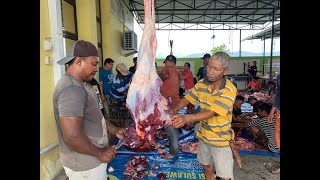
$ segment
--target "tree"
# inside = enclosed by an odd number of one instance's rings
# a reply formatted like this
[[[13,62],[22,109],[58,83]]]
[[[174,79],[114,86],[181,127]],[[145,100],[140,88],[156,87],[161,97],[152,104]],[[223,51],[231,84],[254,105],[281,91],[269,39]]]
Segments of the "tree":
[[[228,53],[230,52],[228,51],[230,51],[224,43],[219,46],[215,47],[214,48],[210,50],[210,52],[212,55],[217,52],[222,51]]]

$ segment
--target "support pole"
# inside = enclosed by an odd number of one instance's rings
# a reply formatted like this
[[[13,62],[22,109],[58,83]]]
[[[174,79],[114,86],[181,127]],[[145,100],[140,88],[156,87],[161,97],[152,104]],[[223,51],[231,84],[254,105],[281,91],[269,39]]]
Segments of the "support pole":
[[[274,29],[275,13],[275,9],[273,9],[273,13],[272,24],[271,39],[271,46],[270,61],[270,69],[269,76],[269,80],[272,80],[272,66],[273,50],[273,43]]]
[[[240,30],[240,39],[239,52],[239,57],[241,57],[241,28]]]

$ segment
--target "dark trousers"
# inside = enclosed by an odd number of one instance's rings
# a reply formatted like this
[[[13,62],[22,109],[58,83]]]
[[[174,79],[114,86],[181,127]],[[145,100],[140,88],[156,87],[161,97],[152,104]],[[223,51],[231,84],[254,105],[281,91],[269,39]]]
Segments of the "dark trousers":
[[[179,140],[179,130],[178,128],[174,128],[170,126],[165,126],[165,130],[168,137],[169,145],[169,153],[174,156],[178,156],[179,152],[179,148],[178,144]]]

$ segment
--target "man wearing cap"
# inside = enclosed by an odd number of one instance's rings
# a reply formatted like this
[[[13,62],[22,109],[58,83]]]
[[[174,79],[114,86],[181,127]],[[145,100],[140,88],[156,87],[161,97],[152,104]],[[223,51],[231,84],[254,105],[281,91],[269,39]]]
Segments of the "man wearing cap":
[[[170,109],[171,108],[173,108],[177,102],[179,102],[180,98],[179,93],[179,81],[180,83],[179,72],[176,66],[176,57],[173,55],[168,55],[165,60],[164,62],[165,64],[165,68],[160,72],[159,76],[163,82],[163,84],[160,88],[160,92],[162,96],[164,96],[168,101]],[[178,144],[179,138],[179,130],[170,126],[165,126],[165,129],[168,136],[169,144],[169,153],[163,156],[163,158],[169,159],[170,158],[174,158],[172,157],[178,156],[179,150]]]
[[[211,55],[210,54],[206,54],[201,58],[199,59],[203,59],[203,67],[200,67],[196,75],[198,77],[198,81],[199,80],[205,77],[207,73],[206,68],[208,64],[209,60],[211,57]]]
[[[60,78],[55,87],[53,98],[54,114],[57,126],[60,151],[60,159],[66,173],[70,180],[94,179],[99,180],[106,180],[106,169],[107,165],[115,156],[116,150],[114,146],[108,146],[108,140],[107,133],[109,132],[116,135],[120,139],[124,138],[125,129],[116,127],[106,121],[99,107],[96,93],[87,82],[91,80],[98,70],[98,53],[97,49],[92,43],[82,40],[78,40],[71,45],[68,56],[56,62],[61,65],[67,65],[66,73]]]
[[[126,101],[127,93],[129,88],[130,82],[134,74],[130,72],[127,67],[124,63],[120,63],[116,65],[116,67],[117,75],[114,77],[112,86],[110,91],[111,95],[110,102],[110,117],[113,119],[119,119],[120,123],[120,127],[124,128],[125,126],[125,119],[127,119],[129,115],[129,111],[127,107],[126,106]]]

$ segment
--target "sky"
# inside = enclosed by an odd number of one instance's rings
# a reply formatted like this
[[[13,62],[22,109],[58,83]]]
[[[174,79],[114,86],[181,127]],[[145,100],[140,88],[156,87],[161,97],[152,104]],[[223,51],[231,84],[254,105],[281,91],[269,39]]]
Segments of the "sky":
[[[235,52],[239,51],[240,39],[240,31],[238,30],[177,30],[157,30],[156,33],[158,45],[157,50],[157,55],[164,54],[170,54],[170,49],[169,40],[173,40],[173,53],[177,56],[184,56],[196,53],[204,53],[209,52],[212,48],[220,45],[224,43],[226,45],[230,52]],[[246,40],[241,42],[241,51],[244,51],[258,53],[263,53],[263,40],[257,39],[253,40]],[[143,31],[136,21],[134,19],[134,30],[138,37],[138,47],[139,47]],[[256,33],[262,30],[241,30],[241,40]],[[273,52],[280,51],[280,38],[274,38]],[[271,46],[271,39],[267,39],[265,43],[266,45],[265,52],[270,52]],[[214,39],[212,39],[212,35],[216,35]]]

